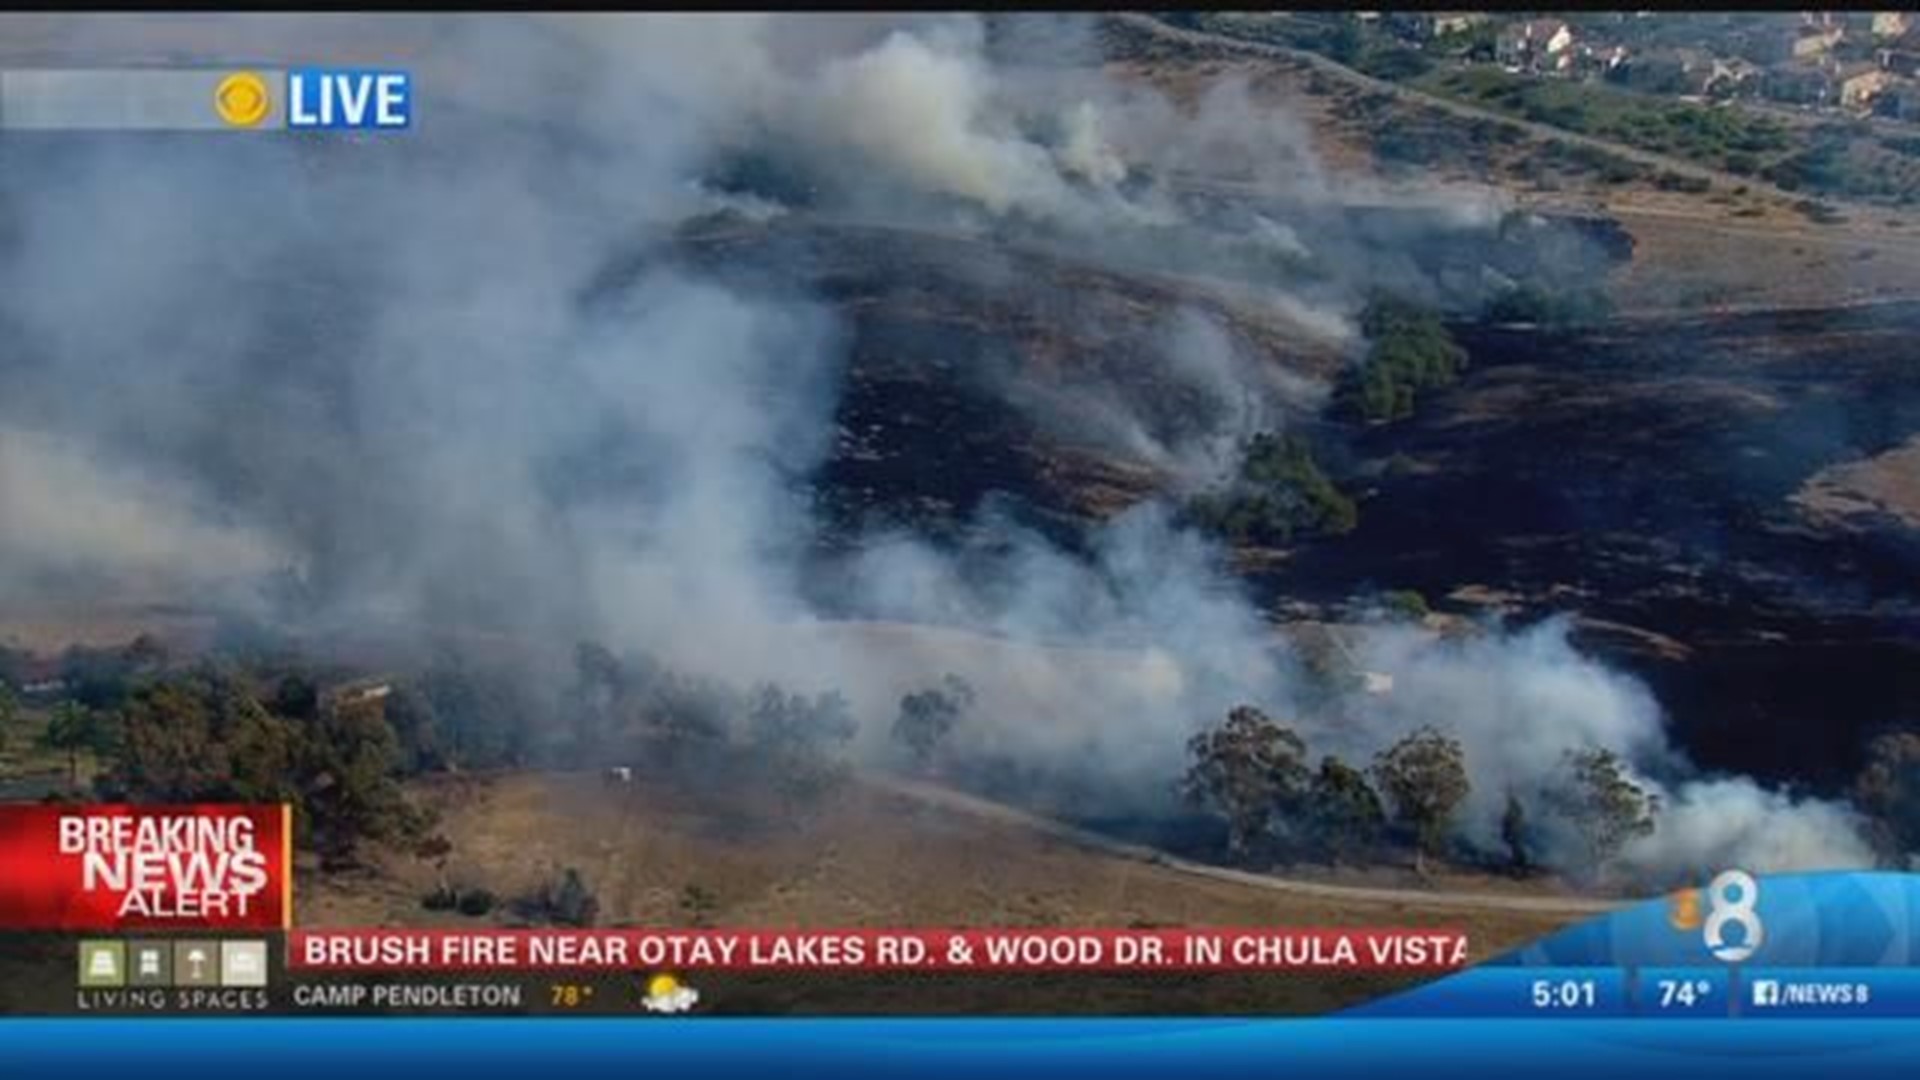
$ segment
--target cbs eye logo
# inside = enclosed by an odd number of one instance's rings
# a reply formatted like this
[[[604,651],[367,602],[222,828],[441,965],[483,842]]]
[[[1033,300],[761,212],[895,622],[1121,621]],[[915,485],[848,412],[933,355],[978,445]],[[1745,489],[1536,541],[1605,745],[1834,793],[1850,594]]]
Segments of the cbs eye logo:
[[[1704,943],[1714,957],[1724,962],[1737,963],[1751,957],[1764,941],[1764,925],[1755,908],[1760,893],[1754,876],[1739,870],[1728,870],[1715,877],[1705,891],[1708,909],[1703,916],[1701,910],[1701,889],[1684,889],[1672,894],[1669,923],[1681,932],[1701,931]],[[1729,936],[1729,928],[1738,932]]]

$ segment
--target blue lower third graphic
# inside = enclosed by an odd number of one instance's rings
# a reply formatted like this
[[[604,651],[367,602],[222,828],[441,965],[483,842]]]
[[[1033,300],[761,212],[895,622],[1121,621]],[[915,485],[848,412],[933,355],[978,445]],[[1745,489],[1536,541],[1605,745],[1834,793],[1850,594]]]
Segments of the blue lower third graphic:
[[[1911,1075],[1920,1065],[1920,1025],[1876,1020],[1690,1023],[1635,1020],[1060,1020],[403,1019],[399,1018],[214,1020],[170,1019],[0,1021],[0,1070],[7,1076],[59,1076],[67,1080],[232,1076],[264,1071],[291,1080],[429,1072],[471,1080],[536,1075],[751,1077],[955,1077],[1088,1074],[1161,1080],[1171,1073],[1221,1076],[1485,1077],[1490,1064],[1512,1072],[1537,1070],[1556,1079],[1718,1075],[1723,1069],[1743,1077]]]
[[[1440,1019],[1518,1017],[1619,1017],[1627,1015],[1626,981],[1622,970],[1609,968],[1535,968],[1491,967],[1471,968],[1429,984],[1349,1010],[1345,1015],[1361,1017]]]
[[[1723,1021],[1734,1013],[1734,997],[1730,975],[1727,968],[1680,967],[1676,968],[1644,968],[1636,972],[1632,981],[1631,1010],[1634,1016],[1665,1018],[1717,1019]]]
[[[1757,968],[1741,971],[1738,1015],[1753,1019],[1836,1018],[1848,1017],[1920,1019],[1920,972],[1910,968]]]

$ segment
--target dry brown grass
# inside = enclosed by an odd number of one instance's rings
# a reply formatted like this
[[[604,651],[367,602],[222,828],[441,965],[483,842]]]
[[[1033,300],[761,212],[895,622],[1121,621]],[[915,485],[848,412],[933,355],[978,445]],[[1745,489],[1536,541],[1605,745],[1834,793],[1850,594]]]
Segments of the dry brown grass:
[[[1549,933],[1575,917],[1552,913],[1430,909],[1416,902],[1364,902],[1279,892],[1099,852],[1028,827],[851,781],[805,814],[783,821],[779,802],[742,776],[724,792],[639,775],[632,786],[609,786],[592,773],[443,778],[420,787],[423,798],[441,810],[454,851],[447,870],[454,883],[484,886],[505,897],[523,894],[571,867],[579,870],[601,903],[601,925],[693,925],[685,891],[696,886],[714,899],[704,918],[711,925],[768,927],[937,926],[1123,927],[1143,925],[1456,927],[1468,931],[1476,961]],[[1313,1012],[1338,1007],[1404,984],[1399,976],[835,976],[781,977],[691,973],[719,1009],[756,1012]],[[419,900],[435,884],[435,869],[405,855],[388,853],[366,872],[344,875],[302,874],[296,896],[301,926],[511,923],[506,909],[478,920],[424,911]]]
[[[1911,527],[1920,527],[1920,438],[1915,438],[1895,449],[1870,458],[1831,467],[1813,476],[1794,497],[1796,502],[1812,520],[1822,525],[1848,527],[1879,519],[1896,521]]]

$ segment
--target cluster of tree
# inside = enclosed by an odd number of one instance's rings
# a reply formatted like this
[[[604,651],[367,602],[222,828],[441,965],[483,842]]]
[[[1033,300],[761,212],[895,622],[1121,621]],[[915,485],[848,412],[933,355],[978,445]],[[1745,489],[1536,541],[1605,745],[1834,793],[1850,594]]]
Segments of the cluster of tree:
[[[1188,800],[1221,816],[1226,826],[1229,857],[1241,862],[1295,853],[1312,853],[1331,861],[1372,861],[1396,830],[1412,840],[1420,857],[1439,851],[1452,821],[1470,788],[1460,744],[1431,729],[1422,729],[1381,752],[1367,772],[1329,754],[1314,768],[1305,742],[1297,733],[1251,705],[1233,708],[1223,723],[1195,734],[1188,743],[1190,765],[1181,787]]]
[[[566,868],[557,880],[545,882],[527,894],[516,899],[510,906],[518,917],[530,921],[573,927],[591,927],[598,921],[600,905],[596,895],[589,889],[580,873],[575,868]]]
[[[1363,363],[1349,367],[1335,393],[1335,410],[1353,419],[1382,423],[1411,416],[1419,393],[1447,386],[1456,381],[1467,362],[1467,353],[1455,340],[1436,311],[1384,294],[1369,301],[1359,321],[1370,346]]]
[[[1342,535],[1356,528],[1359,514],[1354,503],[1318,465],[1309,442],[1297,436],[1263,432],[1250,439],[1244,448],[1236,477],[1220,489],[1193,497],[1184,509],[1189,522],[1238,543],[1285,544],[1302,535]]]
[[[769,773],[790,814],[827,791],[845,775],[846,767],[842,752],[859,729],[846,698],[837,691],[828,691],[809,697],[766,683],[754,689],[747,715],[748,746],[756,752],[755,761]]]
[[[89,708],[69,698],[58,703],[51,712],[36,741],[38,748],[64,756],[67,768],[68,788],[77,790],[80,786],[79,770],[82,754],[105,755],[113,749],[118,734],[112,713]]]
[[[412,838],[423,834],[429,819],[406,798],[399,784],[403,751],[378,699],[324,702],[311,680],[289,675],[271,687],[260,687],[243,674],[210,665],[149,680],[132,689],[111,717],[102,756],[107,765],[96,784],[108,796],[144,802],[290,802],[296,806],[296,841],[335,861],[349,858],[363,840]]]
[[[689,754],[723,743],[735,718],[748,707],[737,691],[721,682],[682,673],[645,654],[620,659],[598,643],[582,643],[576,651],[576,683],[562,704],[577,752],[602,757],[616,748],[645,744],[656,749],[666,764],[682,763]]]
[[[1481,317],[1493,323],[1520,323],[1559,328],[1570,328],[1593,325],[1610,317],[1613,312],[1612,302],[1602,289],[1582,288],[1554,291],[1529,282],[1505,290],[1488,300]]]
[[[1659,799],[1632,780],[1618,755],[1597,746],[1568,751],[1563,760],[1564,781],[1549,790],[1549,803],[1563,818],[1575,824],[1585,846],[1583,867],[1596,875],[1613,862],[1630,841],[1653,835],[1659,810]]]
[[[1920,166],[1870,138],[1871,130],[1853,130],[1844,125],[1824,125],[1814,130],[1813,137],[1798,144],[1796,150],[1758,171],[1760,176],[1785,189],[1817,195],[1880,200],[1909,204],[1920,196]]]
[[[575,765],[612,760],[631,765],[663,767],[673,772],[740,768],[781,795],[791,815],[830,790],[847,774],[846,750],[859,729],[847,697],[833,689],[808,696],[768,682],[743,691],[725,682],[678,671],[644,654],[621,658],[597,644],[584,644],[576,650],[574,684],[562,697],[557,720],[548,726],[558,735],[555,762]],[[914,707],[925,730],[915,730],[915,737],[926,740],[929,754],[943,736],[938,702],[919,698]],[[956,681],[943,690],[962,711],[971,701],[971,690]]]
[[[1450,72],[1436,80],[1436,88],[1451,96],[1464,98],[1528,120],[1739,173],[1754,173],[1766,158],[1791,150],[1797,143],[1791,127],[1752,110],[1673,101],[1662,95],[1636,92],[1623,86],[1524,77],[1489,67],[1473,67]],[[1611,69],[1609,81],[1645,87],[1684,78],[1684,73],[1643,63],[1630,63]],[[1643,178],[1650,171],[1641,166],[1632,170]]]
[[[450,653],[438,658],[416,678],[397,681],[389,714],[396,727],[414,735],[408,752],[417,767],[499,768],[523,765],[533,758],[536,749],[534,735],[553,714],[552,699],[541,678],[509,664],[475,662],[462,654]]]
[[[14,728],[21,714],[18,698],[7,684],[0,682],[0,751],[4,751]]]
[[[914,768],[924,770],[932,766],[953,732],[977,701],[972,686],[957,675],[948,674],[937,684],[902,696],[892,729],[892,738],[904,750]]]
[[[1882,861],[1891,868],[1908,869],[1914,852],[1920,852],[1920,732],[1896,731],[1877,736],[1867,747],[1866,762],[1853,785],[1852,800],[1868,822],[1868,836]]]
[[[1394,589],[1382,592],[1377,600],[1381,609],[1391,616],[1401,620],[1417,622],[1425,619],[1432,613],[1432,609],[1424,594],[1415,589]]]
[[[1314,767],[1304,738],[1255,707],[1237,706],[1222,722],[1193,735],[1188,744],[1189,766],[1181,785],[1186,798],[1224,821],[1229,859],[1248,863],[1304,854],[1332,863],[1365,863],[1396,847],[1412,849],[1417,869],[1424,870],[1428,859],[1445,855],[1458,841],[1459,815],[1472,789],[1464,748],[1457,740],[1429,726],[1417,729],[1379,752],[1366,770],[1328,754]],[[1623,762],[1609,750],[1589,748],[1569,752],[1545,802],[1585,840],[1584,868],[1596,871],[1614,862],[1630,840],[1652,834],[1658,800],[1630,778]],[[1518,795],[1509,792],[1498,825],[1509,866],[1521,872],[1534,866],[1535,830]]]
[[[31,668],[33,656],[24,650],[0,645],[0,688],[13,687],[21,687],[27,680],[27,673]]]
[[[491,913],[498,904],[498,898],[488,889],[481,887],[456,887],[443,882],[439,884],[422,899],[422,906],[428,911],[454,911],[470,917],[480,917]]]

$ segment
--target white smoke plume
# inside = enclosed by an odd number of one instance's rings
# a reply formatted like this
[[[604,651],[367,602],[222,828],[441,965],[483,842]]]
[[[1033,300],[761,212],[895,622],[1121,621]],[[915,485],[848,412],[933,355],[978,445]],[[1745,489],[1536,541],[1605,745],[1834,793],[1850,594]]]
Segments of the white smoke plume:
[[[1281,643],[1210,546],[1149,504],[1118,516],[1075,553],[989,514],[958,550],[895,531],[867,537],[848,574],[849,603],[876,624],[830,624],[804,599],[802,554],[815,532],[804,484],[833,444],[847,329],[827,305],[791,289],[727,286],[680,267],[665,234],[721,201],[766,217],[788,210],[701,186],[714,159],[760,138],[791,146],[814,175],[844,182],[843,206],[912,214],[931,206],[1065,225],[1096,254],[1102,225],[1181,222],[1160,181],[1196,163],[1281,186],[1305,207],[1330,200],[1332,187],[1295,124],[1228,84],[1188,116],[1158,97],[1083,74],[997,69],[977,20],[641,16],[428,22],[440,41],[419,66],[423,95],[461,71],[490,73],[407,139],[321,144],[275,139],[80,140],[21,148],[0,183],[9,236],[0,264],[0,553],[10,570],[204,575],[289,565],[312,592],[307,619],[349,621],[370,610],[439,625],[499,627],[562,641],[597,638],[731,679],[844,689],[876,739],[901,691],[953,670],[982,689],[975,747],[1105,777],[1118,803],[1165,804],[1190,731],[1249,699],[1289,712],[1295,684]],[[1666,789],[1673,812],[1637,858],[1652,867],[1741,856],[1782,866],[1851,857],[1859,849],[1840,808],[1784,799],[1742,782],[1688,779],[1645,689],[1575,653],[1555,629],[1440,650],[1397,630],[1367,637],[1366,664],[1395,674],[1399,690],[1355,731],[1312,731],[1318,744],[1362,757],[1421,722],[1459,731],[1477,770],[1470,829],[1490,828],[1502,789],[1543,784],[1565,748],[1591,742],[1615,748]],[[1163,361],[1214,417],[1191,433],[1159,431],[1117,397],[1016,402],[1103,432],[1197,485],[1218,474],[1232,444],[1324,390],[1261,368],[1204,317],[1186,312],[1169,324]],[[1351,299],[1274,292],[1309,334],[1344,341]],[[245,19],[251,47],[301,54],[299,18]],[[1259,242],[1291,258],[1316,255],[1289,222],[1264,216]],[[608,291],[610,267],[640,268]],[[1155,183],[1128,191],[1138,165]]]
[[[1381,627],[1367,634],[1357,654],[1363,667],[1393,676],[1394,694],[1364,703],[1367,738],[1384,742],[1429,722],[1460,739],[1470,764],[1474,789],[1461,815],[1468,835],[1490,849],[1496,847],[1498,822],[1508,793],[1518,794],[1539,813],[1559,779],[1559,766],[1567,752],[1598,746],[1619,753],[1636,781],[1661,801],[1654,832],[1625,851],[1626,861],[1651,880],[1688,880],[1707,868],[1737,867],[1755,872],[1869,866],[1874,861],[1851,811],[1841,804],[1765,790],[1745,777],[1701,777],[1670,744],[1659,704],[1641,683],[1573,649],[1566,620],[1550,620],[1518,634],[1491,635],[1443,645],[1405,627]],[[1571,861],[1577,848],[1548,824],[1547,836],[1558,848],[1548,856]]]

